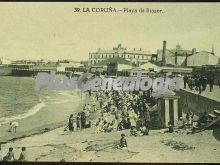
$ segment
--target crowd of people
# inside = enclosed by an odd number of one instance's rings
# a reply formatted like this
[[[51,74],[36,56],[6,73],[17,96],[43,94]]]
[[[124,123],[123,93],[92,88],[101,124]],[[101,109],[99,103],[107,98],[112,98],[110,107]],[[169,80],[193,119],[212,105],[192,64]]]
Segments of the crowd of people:
[[[179,118],[178,127],[180,129],[187,128],[191,128],[192,132],[193,131],[196,129],[205,127],[210,120],[208,116],[207,112],[200,113],[199,116],[198,116],[195,118],[196,115],[191,111],[189,110],[186,114],[185,118],[181,117]]]
[[[74,123],[76,123],[76,130],[80,130],[84,128],[91,128],[91,121],[89,121],[89,117],[92,111],[94,113],[97,112],[98,120],[94,124],[97,129],[97,133],[102,132],[122,131],[126,129],[129,130],[132,136],[136,136],[138,132],[143,135],[148,135],[150,122],[150,107],[156,104],[156,100],[153,98],[149,92],[137,91],[132,92],[126,91],[99,91],[93,92],[89,91],[89,96],[90,104],[85,104],[82,111],[78,112],[75,118],[73,114],[70,115],[67,127],[63,130],[69,129],[70,133],[74,131]]]
[[[187,84],[190,89],[190,90],[194,90],[199,91],[199,94],[201,94],[201,92],[206,90],[207,89],[207,85],[209,85],[209,91],[212,92],[213,90],[214,82],[214,78],[211,76],[208,77],[200,75],[185,75],[183,79],[184,81],[184,89],[186,89],[186,86]]]
[[[150,107],[156,104],[155,100],[149,93],[140,91],[131,92],[125,91],[107,91],[109,92],[101,91],[97,91],[90,95],[94,100],[98,101],[100,114],[98,121],[96,122],[97,132],[104,132],[119,131],[127,129],[130,129],[131,135],[136,135],[135,132],[140,131],[145,135],[147,135],[149,131],[150,119]]]
[[[71,114],[68,120],[68,125],[64,128],[64,132],[65,131],[69,130],[70,132],[74,132],[74,122],[75,124],[76,130],[81,130],[85,128],[90,128],[91,126],[91,121],[88,120],[89,114],[90,116],[91,108],[90,104],[86,105],[85,103],[85,106],[84,106],[82,111],[78,112],[75,118],[73,114]]]
[[[92,124],[89,120],[90,113],[96,113],[97,122],[96,120],[94,124],[97,133],[104,132],[120,131],[125,130],[130,130],[130,136],[148,135],[149,131],[151,118],[150,117],[150,107],[155,106],[156,102],[155,98],[151,96],[151,91],[144,92],[142,91],[110,91],[97,91],[93,92],[89,91],[89,97],[88,104],[85,104],[80,112],[77,113],[76,118],[72,113],[68,120],[68,124],[64,130],[67,131],[72,132],[75,130],[80,130],[86,128],[90,128]],[[122,134],[119,142],[121,147],[127,147],[127,142],[124,134]]]

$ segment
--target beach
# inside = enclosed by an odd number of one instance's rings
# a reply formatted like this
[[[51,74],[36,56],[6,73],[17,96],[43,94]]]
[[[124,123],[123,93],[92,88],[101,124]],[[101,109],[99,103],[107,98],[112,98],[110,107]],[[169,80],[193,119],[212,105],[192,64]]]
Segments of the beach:
[[[208,130],[195,134],[189,134],[189,129],[175,129],[174,133],[162,133],[161,130],[150,130],[149,135],[147,136],[129,136],[129,130],[117,131],[107,133],[101,132],[97,133],[97,127],[94,125],[99,116],[99,111],[90,114],[90,119],[92,122],[92,127],[90,128],[75,131],[71,133],[68,131],[64,131],[65,126],[69,114],[76,112],[83,107],[79,104],[92,103],[87,94],[83,93],[83,96],[82,96],[65,92],[56,94],[56,99],[59,96],[65,100],[59,102],[53,98],[47,98],[52,101],[47,101],[47,106],[33,116],[27,118],[20,121],[20,125],[17,134],[8,133],[6,129],[8,126],[1,127],[1,131],[6,134],[0,138],[6,144],[2,144],[2,151],[0,152],[6,154],[9,147],[14,147],[15,158],[18,158],[22,146],[27,147],[28,161],[47,161],[90,162],[161,162],[168,162],[166,163],[177,162],[186,163],[191,162],[204,163],[209,162],[216,163],[220,161],[219,155],[220,153],[220,132],[219,128],[212,130]],[[128,144],[128,149],[119,149],[118,146],[120,137],[123,132],[126,136]],[[84,98],[84,102],[77,100],[80,98]]]
[[[76,162],[152,162],[156,163],[161,162],[173,163],[171,162],[192,163],[196,162],[203,163],[210,162],[215,163],[219,162],[220,146],[220,128],[208,130],[195,134],[190,134],[190,129],[174,129],[174,133],[165,133],[161,130],[150,130],[149,136],[130,136],[130,130],[115,131],[107,133],[105,132],[98,132],[95,124],[100,117],[99,102],[92,99],[87,92],[75,91],[49,91],[43,88],[40,92],[36,93],[39,98],[39,102],[23,114],[17,114],[7,117],[7,121],[0,126],[1,155],[6,155],[9,147],[14,147],[15,158],[18,158],[23,146],[27,148],[28,161],[51,161],[55,162],[59,161]],[[83,109],[84,104],[93,105],[95,101],[98,110],[90,112],[89,120],[92,122],[92,127],[76,131],[76,114]],[[63,131],[67,124],[70,114],[74,114],[74,132]],[[128,149],[122,149],[118,147],[120,138],[122,133],[125,133],[128,144]],[[11,120],[19,122],[19,126],[16,133],[12,132],[8,132],[10,126],[9,123]]]
[[[21,146],[25,145],[27,147],[28,159],[30,161],[60,161],[62,160],[74,162],[117,162],[182,162],[180,163],[197,162],[204,163],[209,162],[216,163],[220,161],[219,155],[220,151],[220,141],[214,138],[212,129],[205,131],[198,134],[190,135],[185,132],[178,132],[171,134],[169,133],[163,134],[158,131],[150,131],[150,136],[133,137],[127,136],[128,145],[128,149],[122,150],[116,147],[119,141],[121,132],[101,133],[97,134],[94,128],[84,130],[80,132],[64,133],[63,128],[57,128],[55,130],[42,134],[24,138],[19,140],[2,145],[2,153],[6,153],[8,148],[13,145],[16,157],[19,156]],[[124,133],[129,134],[126,131]]]

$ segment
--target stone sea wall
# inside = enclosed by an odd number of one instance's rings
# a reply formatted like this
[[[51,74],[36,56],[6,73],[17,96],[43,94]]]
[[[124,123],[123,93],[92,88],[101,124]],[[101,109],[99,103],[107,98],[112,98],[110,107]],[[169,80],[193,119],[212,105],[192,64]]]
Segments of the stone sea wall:
[[[206,111],[208,114],[213,112],[213,110],[218,109],[219,105],[220,107],[220,102],[211,99],[200,95],[189,92],[184,90],[180,90],[178,93],[179,97],[180,96],[178,108],[180,108],[184,114],[185,113],[189,110],[189,109],[197,115]]]

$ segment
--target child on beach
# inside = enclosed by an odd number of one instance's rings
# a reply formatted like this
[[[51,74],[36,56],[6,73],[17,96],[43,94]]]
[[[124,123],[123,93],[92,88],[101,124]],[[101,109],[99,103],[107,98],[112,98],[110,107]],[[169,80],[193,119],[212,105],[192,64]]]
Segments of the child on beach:
[[[22,147],[22,153],[21,151],[20,156],[18,160],[21,161],[27,161],[26,147]]]
[[[169,133],[173,133],[174,129],[173,131],[173,126],[171,122],[169,121],[168,123]]]
[[[0,161],[4,160],[3,159],[1,153],[1,143],[0,145]]]
[[[142,124],[140,128],[142,136],[146,135],[150,135],[147,133],[149,132],[146,126],[144,125],[146,124]]]
[[[135,126],[131,126],[130,132],[130,136],[137,136],[137,131]]]
[[[11,161],[15,160],[14,155],[13,148],[11,147],[10,146],[9,151],[5,157],[2,159],[5,161]]]
[[[128,147],[126,137],[125,139],[125,134],[121,134],[120,145],[121,148],[127,148]]]
[[[72,132],[74,131],[73,120],[73,114],[71,114],[69,119],[68,128],[69,126],[69,131]]]
[[[17,129],[17,128],[19,125],[19,123],[17,122],[10,122],[10,127],[9,132],[10,132],[14,129],[15,134]]]

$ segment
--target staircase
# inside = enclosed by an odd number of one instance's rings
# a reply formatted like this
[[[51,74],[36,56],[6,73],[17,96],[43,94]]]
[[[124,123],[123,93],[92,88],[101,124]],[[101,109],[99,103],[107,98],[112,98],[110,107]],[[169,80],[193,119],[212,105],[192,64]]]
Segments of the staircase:
[[[212,126],[215,126],[220,127],[220,110],[215,110],[214,109],[212,114],[211,112],[208,116],[208,122],[206,126],[201,128],[202,129],[194,130],[194,133],[197,133],[205,130]],[[219,108],[220,109],[220,105]]]
[[[208,123],[206,127],[207,128],[214,125],[216,126],[220,126],[220,110],[214,110],[213,109],[213,113],[208,114]],[[220,109],[220,105],[219,108]]]
[[[208,116],[209,122],[210,122],[216,119],[220,116],[220,110],[213,110],[213,113],[210,113]]]

